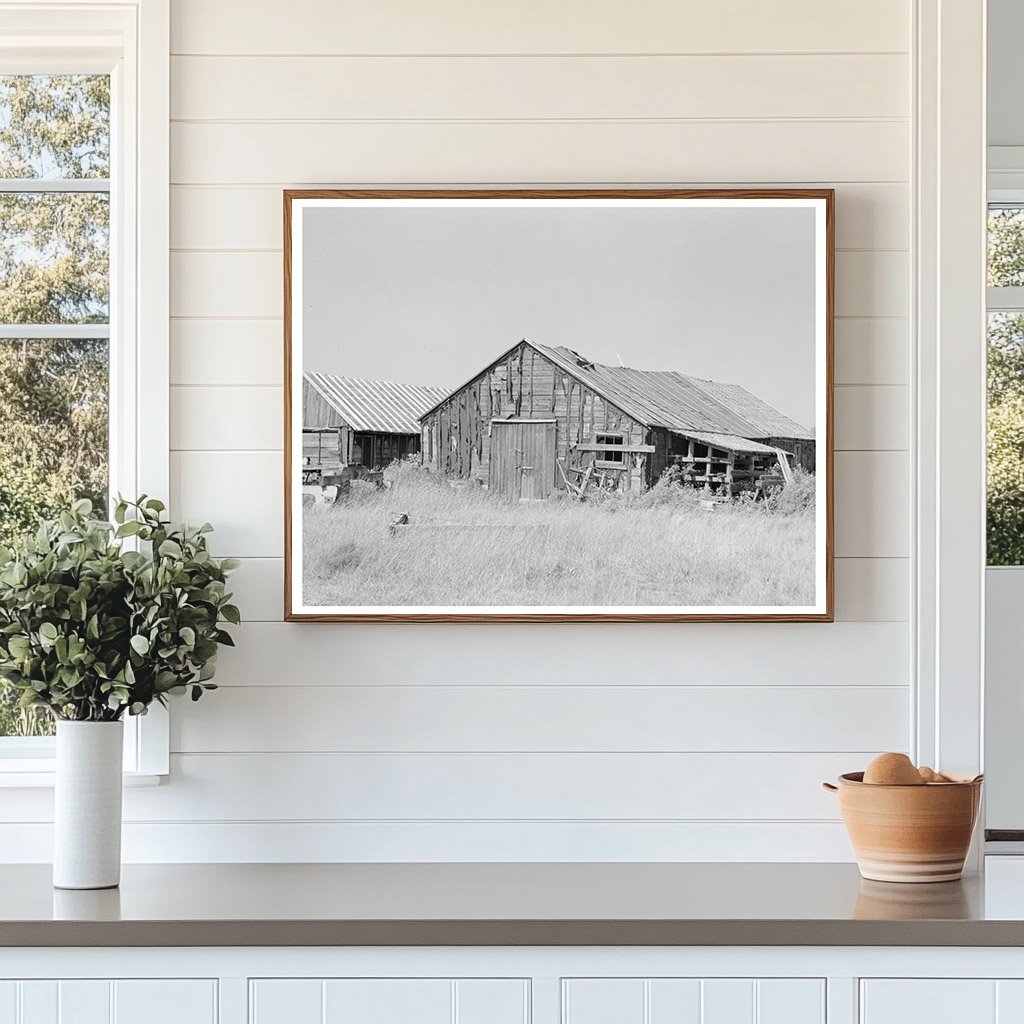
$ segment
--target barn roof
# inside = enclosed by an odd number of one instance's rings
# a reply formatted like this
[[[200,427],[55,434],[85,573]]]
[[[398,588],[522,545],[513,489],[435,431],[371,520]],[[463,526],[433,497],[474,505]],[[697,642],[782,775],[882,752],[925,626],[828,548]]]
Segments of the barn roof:
[[[674,371],[653,371],[608,366],[593,362],[566,347],[550,347],[528,342],[531,346],[646,426],[664,428],[693,435],[693,431],[732,436],[738,439],[777,437],[813,440],[813,434],[739,385],[723,384],[687,376]]]
[[[698,442],[712,447],[743,454],[764,454],[773,455],[777,452],[775,448],[752,440],[734,435],[708,432],[704,433],[688,432],[687,436]],[[792,456],[792,452],[786,452]]]
[[[564,346],[550,347],[524,339],[498,357],[491,365],[501,361],[522,344],[527,345],[599,394],[638,422],[649,427],[662,427],[689,436],[716,435],[722,440],[718,446],[736,451],[761,451],[765,446],[738,448],[737,444],[755,445],[753,438],[785,438],[813,440],[813,434],[740,386],[724,384],[687,376],[674,371],[653,371],[599,364]],[[478,374],[460,387],[444,394],[419,414],[421,420],[477,378]],[[727,436],[733,440],[731,444],[724,443]]]
[[[688,380],[724,405],[734,410],[755,426],[757,437],[780,437],[813,440],[813,433],[809,431],[764,401],[740,386],[690,377]]]
[[[339,415],[346,424],[356,431],[401,434],[419,434],[420,428],[418,420],[426,411],[448,395],[448,390],[441,388],[353,378],[304,371],[303,378]]]

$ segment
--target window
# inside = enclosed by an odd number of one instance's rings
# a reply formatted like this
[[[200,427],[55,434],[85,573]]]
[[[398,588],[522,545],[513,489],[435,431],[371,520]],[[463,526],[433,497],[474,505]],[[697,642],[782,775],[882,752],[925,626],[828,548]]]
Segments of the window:
[[[73,497],[87,496],[104,513],[113,493],[168,495],[169,457],[168,420],[168,0],[129,0],[116,4],[79,0],[67,5],[0,2],[0,225],[0,544]],[[52,767],[52,728],[47,716],[29,717],[12,705],[11,694],[0,686],[0,784],[46,784]],[[167,717],[158,711],[142,719],[128,720],[125,770],[152,775],[167,772]]]
[[[987,465],[987,561],[990,566],[1024,566],[1024,205],[1018,205],[1006,204],[990,207],[988,221],[988,360],[987,383],[988,417]]]
[[[622,450],[616,450],[616,446],[624,446],[625,442],[624,434],[619,433],[604,433],[595,433],[595,443],[600,446],[608,446],[598,452],[596,460],[599,465],[618,466],[624,465],[626,453]]]
[[[4,227],[0,246],[0,543],[10,542],[35,523],[78,497],[89,497],[102,515],[106,511],[108,486],[110,123],[110,79],[108,75],[50,75],[0,75],[0,222]],[[0,736],[52,734],[52,720],[46,713],[19,711],[6,687],[0,694]]]

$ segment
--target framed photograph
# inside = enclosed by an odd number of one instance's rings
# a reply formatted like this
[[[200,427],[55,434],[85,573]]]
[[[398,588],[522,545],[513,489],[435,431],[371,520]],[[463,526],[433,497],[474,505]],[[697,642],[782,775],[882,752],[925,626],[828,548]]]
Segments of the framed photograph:
[[[604,190],[305,190],[284,192],[286,391],[285,483],[286,617],[291,620],[370,621],[625,621],[740,620],[832,621],[832,549],[834,196],[832,190]]]

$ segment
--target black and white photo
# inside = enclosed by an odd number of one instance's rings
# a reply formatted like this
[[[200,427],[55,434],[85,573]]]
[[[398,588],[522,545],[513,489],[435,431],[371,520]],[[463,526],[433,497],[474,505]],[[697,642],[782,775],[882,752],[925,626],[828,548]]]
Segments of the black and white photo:
[[[640,619],[831,618],[831,192],[692,192],[632,190],[611,192],[295,192],[286,194],[287,452],[287,601],[291,618]]]

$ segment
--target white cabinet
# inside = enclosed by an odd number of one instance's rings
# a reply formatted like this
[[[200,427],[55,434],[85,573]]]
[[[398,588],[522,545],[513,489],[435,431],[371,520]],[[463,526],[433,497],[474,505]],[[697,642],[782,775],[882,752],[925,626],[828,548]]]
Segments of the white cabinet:
[[[50,980],[0,981],[0,1024],[217,1024],[217,982],[211,979],[137,980],[89,980]]]
[[[453,1024],[520,1024],[529,1019],[529,982],[524,979],[377,978],[370,979],[253,979],[250,984],[250,1024]]]
[[[863,980],[861,990],[861,1024],[908,1024],[919,1021],[928,1024],[1021,1024],[1024,1020],[1024,981],[1016,980],[966,979],[944,979],[884,980]]]
[[[567,979],[563,981],[563,1021],[567,1024],[825,1024],[825,983],[823,979],[653,979]]]

